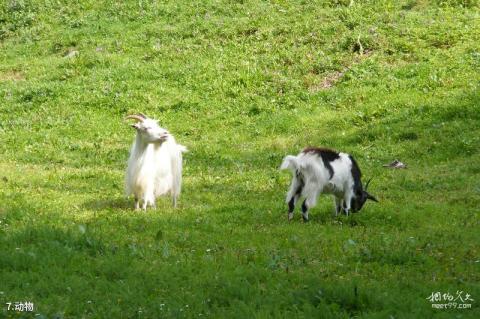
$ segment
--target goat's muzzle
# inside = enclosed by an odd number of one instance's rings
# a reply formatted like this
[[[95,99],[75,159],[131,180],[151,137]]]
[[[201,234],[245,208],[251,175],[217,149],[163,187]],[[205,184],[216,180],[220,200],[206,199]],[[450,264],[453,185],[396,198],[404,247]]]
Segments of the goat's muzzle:
[[[159,137],[158,142],[162,143],[166,141],[169,138],[170,134],[166,133],[167,134],[163,134]]]

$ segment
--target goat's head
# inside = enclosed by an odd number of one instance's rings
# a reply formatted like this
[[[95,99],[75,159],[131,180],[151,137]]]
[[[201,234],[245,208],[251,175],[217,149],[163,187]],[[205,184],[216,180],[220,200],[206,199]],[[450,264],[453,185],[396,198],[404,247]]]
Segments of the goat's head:
[[[357,212],[360,211],[363,206],[368,199],[372,200],[373,201],[378,202],[378,200],[373,196],[366,191],[371,180],[370,178],[366,184],[364,190],[361,186],[356,190],[355,191],[355,195],[351,200],[351,208],[353,212]]]
[[[132,119],[136,121],[136,123],[131,125],[137,132],[142,139],[147,143],[154,143],[161,144],[167,140],[170,134],[167,130],[159,126],[157,121],[148,117],[141,113],[133,115],[126,116],[126,119]]]

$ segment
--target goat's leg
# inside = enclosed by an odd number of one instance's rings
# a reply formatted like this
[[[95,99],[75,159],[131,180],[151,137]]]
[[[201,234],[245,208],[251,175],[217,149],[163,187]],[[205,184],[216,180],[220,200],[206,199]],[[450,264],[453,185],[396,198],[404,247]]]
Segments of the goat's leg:
[[[297,194],[296,195],[292,197],[288,203],[288,219],[289,221],[293,219],[293,216],[296,203],[297,203],[300,196],[301,195]]]
[[[342,209],[342,206],[343,202],[342,204],[343,199],[335,196],[335,217],[338,217],[338,214],[341,213]]]
[[[351,207],[351,200],[353,196],[349,191],[347,194],[346,192],[344,199],[343,208],[347,217],[349,216],[349,214]]]
[[[307,200],[306,198],[303,202],[301,209],[302,207],[302,218],[304,222],[308,222],[309,218],[308,220],[308,208],[309,208],[307,204]]]
[[[155,196],[154,189],[153,185],[149,185],[146,189],[144,194],[143,195],[143,204],[142,208],[145,212],[147,209],[147,208],[149,205],[155,207]]]
[[[302,217],[304,222],[308,222],[309,218],[308,217],[308,210],[316,205],[319,194],[321,194],[323,188],[316,189],[314,188],[318,185],[312,184],[306,184],[305,188],[303,192],[306,198],[303,203],[302,206]]]
[[[177,208],[177,197],[175,196],[172,197],[172,202],[173,208]]]
[[[288,220],[292,220],[293,218],[294,210],[297,203],[301,195],[304,185],[302,179],[301,179],[296,176],[295,176],[292,182],[292,184],[289,191],[287,195],[288,211]]]
[[[148,193],[145,193],[143,196],[142,209],[143,211],[147,211],[148,205],[150,205],[152,204],[151,197]]]
[[[139,206],[139,201],[138,197],[135,196],[135,211],[138,211],[140,207]]]
[[[292,220],[293,219],[293,215],[295,206],[295,197],[292,197],[288,203],[288,220]]]

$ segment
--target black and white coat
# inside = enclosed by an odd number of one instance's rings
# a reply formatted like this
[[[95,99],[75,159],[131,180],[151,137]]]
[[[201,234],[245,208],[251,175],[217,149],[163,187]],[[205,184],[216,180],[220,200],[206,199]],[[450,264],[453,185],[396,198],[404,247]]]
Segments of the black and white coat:
[[[317,199],[320,193],[325,193],[332,194],[335,199],[335,212],[336,216],[343,210],[348,217],[350,211],[357,212],[362,208],[367,199],[377,201],[375,197],[367,193],[368,181],[364,190],[361,180],[361,172],[357,163],[351,155],[323,148],[306,148],[301,153],[296,156],[289,155],[285,157],[281,165],[280,169],[290,169],[293,176],[292,182],[286,198],[289,207],[288,216],[290,221],[293,217],[294,208],[301,196],[305,198],[302,207],[302,216],[304,221],[308,221],[308,210],[316,205]]]

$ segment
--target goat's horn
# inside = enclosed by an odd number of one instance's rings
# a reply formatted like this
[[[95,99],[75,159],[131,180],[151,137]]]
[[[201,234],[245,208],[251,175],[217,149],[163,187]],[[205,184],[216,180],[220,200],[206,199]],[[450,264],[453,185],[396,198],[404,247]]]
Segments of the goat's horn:
[[[146,118],[139,115],[129,115],[125,117],[126,121],[128,119],[134,119],[138,121],[143,122],[145,119]]]
[[[371,182],[372,178],[370,178],[367,182],[365,186],[365,192],[367,190],[370,182]]]
[[[138,115],[144,119],[147,119],[147,116],[142,113],[138,113],[137,115]]]

